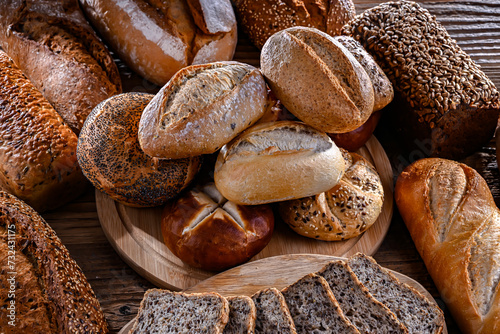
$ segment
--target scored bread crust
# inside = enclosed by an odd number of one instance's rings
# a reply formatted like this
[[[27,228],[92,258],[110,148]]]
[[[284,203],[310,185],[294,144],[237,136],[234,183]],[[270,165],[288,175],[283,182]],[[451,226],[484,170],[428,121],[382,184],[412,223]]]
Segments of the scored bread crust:
[[[395,199],[399,210],[417,248],[440,294],[462,331],[466,333],[495,333],[500,331],[500,214],[485,180],[473,169],[463,164],[449,160],[433,158],[419,160],[407,167],[398,178],[395,189]]]
[[[25,330],[26,333],[30,333],[40,326],[46,325],[37,323],[46,319],[50,333],[79,333],[83,332],[104,333],[108,332],[103,312],[93,291],[82,271],[73,259],[54,231],[37,212],[20,200],[4,191],[0,191],[0,232],[2,236],[2,242],[9,245],[8,249],[15,252],[16,263],[14,271],[18,273],[15,299],[17,300],[16,328]],[[10,287],[3,278],[0,286],[2,298],[1,309],[6,309],[11,303],[7,297]],[[0,255],[0,262],[5,264],[4,269],[10,268],[7,261],[12,253],[5,252]],[[10,328],[6,323],[8,319],[4,314],[0,319],[1,328]],[[7,230],[15,232],[15,245],[7,242],[11,240]],[[36,281],[25,281],[29,274]]]

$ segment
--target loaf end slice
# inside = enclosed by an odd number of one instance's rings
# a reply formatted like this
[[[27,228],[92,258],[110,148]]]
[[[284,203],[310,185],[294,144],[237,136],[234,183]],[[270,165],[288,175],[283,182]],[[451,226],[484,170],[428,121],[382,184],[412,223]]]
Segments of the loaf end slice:
[[[270,288],[259,291],[251,297],[255,304],[257,312],[255,330],[255,334],[263,333],[270,334],[296,334],[297,332],[289,310],[285,300],[280,291],[275,288]]]
[[[160,334],[175,333],[204,333],[211,334],[222,333],[224,328],[228,321],[229,311],[229,303],[225,298],[216,293],[197,293],[189,294],[158,289],[152,289],[147,291],[141,303],[139,311],[133,327],[130,333],[136,334],[141,333],[156,333]]]
[[[256,310],[255,304],[251,298],[246,296],[236,296],[228,298],[230,312],[229,313],[229,320],[223,332],[225,334],[253,334],[255,330]]]
[[[333,293],[346,317],[351,321],[361,333],[408,333],[407,329],[385,305],[375,299],[356,277],[343,260],[329,262],[318,274],[326,279]]]
[[[394,275],[376,263],[374,259],[364,254],[357,253],[347,261],[349,267],[361,282],[370,292],[376,299],[386,305],[407,328],[410,333],[442,333],[445,322],[443,313],[437,305],[431,302],[419,292],[412,287],[399,281]]]
[[[305,276],[298,281],[282,290],[282,293],[285,298],[296,327],[297,333],[360,333],[344,315],[329,286],[327,281],[322,277],[315,274],[310,274]]]

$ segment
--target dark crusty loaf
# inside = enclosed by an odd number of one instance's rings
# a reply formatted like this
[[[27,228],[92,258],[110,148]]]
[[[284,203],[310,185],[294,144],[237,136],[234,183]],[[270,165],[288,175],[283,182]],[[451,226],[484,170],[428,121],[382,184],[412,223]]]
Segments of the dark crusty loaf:
[[[107,326],[98,301],[83,273],[53,230],[32,208],[8,193],[0,190],[0,274],[2,278],[0,282],[0,328],[7,333],[108,333]],[[14,317],[9,317],[11,304],[15,307]],[[11,290],[15,291],[15,297],[10,296]]]
[[[430,302],[426,297],[410,286],[401,282],[391,273],[376,263],[374,259],[364,254],[357,253],[346,261],[349,267],[360,281],[376,299],[386,305],[407,328],[410,333],[442,333],[445,322],[443,313],[439,307],[435,304]]]
[[[323,276],[329,284],[332,291],[346,317],[352,322],[361,333],[373,333],[375,329],[379,333],[408,333],[406,327],[398,321],[395,315],[384,305],[375,299],[356,277],[353,272],[349,269],[345,262],[340,260],[331,262],[318,272],[318,275]]]
[[[212,334],[221,334],[228,321],[229,309],[229,303],[225,298],[216,293],[198,293],[188,294],[180,292],[172,292],[167,290],[153,289],[149,289],[145,294],[140,306],[139,311],[130,334],[149,333],[168,334],[186,333],[197,334],[201,333]]]
[[[280,291],[275,288],[270,288],[259,291],[251,297],[255,304],[257,310],[255,332],[257,334],[261,333],[272,334],[297,334],[295,326],[286,302]]]
[[[297,333],[301,333],[305,334],[312,333],[360,333],[344,315],[327,282],[324,278],[315,274],[309,274],[281,291],[285,299],[296,327]]]
[[[0,50],[0,187],[25,201],[39,212],[55,208],[79,196],[85,188],[87,183],[78,165],[76,157],[77,137],[65,123],[49,103],[24,75],[14,63],[4,52]]]
[[[253,301],[250,297],[244,296],[236,296],[227,298],[229,305],[230,310],[229,315],[229,320],[223,331],[224,334],[253,334],[255,330],[256,309],[255,305]]]
[[[97,37],[86,21],[79,7],[77,0],[54,0],[50,1],[28,0],[2,0],[0,4],[0,45],[61,115],[77,134],[88,114],[98,103],[111,96],[121,92],[121,81],[118,70],[109,52]]]
[[[490,140],[496,127],[500,107],[499,93],[492,82],[479,67],[457,44],[450,36],[442,25],[425,9],[410,0],[385,3],[363,12],[343,28],[343,33],[354,37],[370,52],[389,78],[396,92],[396,97],[402,105],[398,108],[394,108],[394,114],[390,118],[406,137],[412,142],[417,139],[425,143],[430,140],[430,155],[455,159],[459,159],[475,151]]]

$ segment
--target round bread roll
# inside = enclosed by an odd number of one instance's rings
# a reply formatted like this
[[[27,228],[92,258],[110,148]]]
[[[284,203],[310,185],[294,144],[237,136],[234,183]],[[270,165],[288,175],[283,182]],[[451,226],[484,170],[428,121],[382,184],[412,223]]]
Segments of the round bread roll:
[[[126,205],[137,207],[146,207],[162,205],[169,199],[175,196],[191,182],[200,167],[200,157],[176,160],[162,160],[148,156],[140,149],[137,136],[138,126],[141,114],[146,105],[150,102],[154,95],[142,93],[124,93],[110,98],[99,104],[91,113],[85,122],[79,137],[77,149],[77,157],[84,174],[96,188],[105,193],[115,200]]]
[[[189,65],[229,60],[233,57],[237,42],[237,32],[236,21],[233,9],[229,0],[180,0],[158,1],[126,0],[79,0],[82,7],[88,19],[104,39],[125,63],[136,72],[148,80],[158,85],[164,85],[178,70]]]
[[[325,191],[333,187],[338,182],[345,170],[345,162],[339,149],[326,134],[302,123],[293,121],[279,121],[255,125],[246,131],[221,149],[218,156],[214,172],[214,178],[216,186],[223,196],[238,204],[251,205],[275,202],[314,195]]]
[[[347,49],[332,37],[314,28],[295,27],[278,32],[268,39],[261,52],[261,70],[271,89],[277,97],[289,111],[302,121],[322,131],[333,133],[340,133],[352,131],[362,125],[369,118],[373,111],[374,101],[374,93],[371,81],[368,75],[361,65]]]
[[[337,185],[331,189],[318,195],[279,203],[279,211],[282,218],[294,231],[301,235],[311,238],[328,241],[344,240],[358,236],[369,228],[377,219],[382,209],[384,197],[383,187],[379,175],[373,166],[359,154],[343,151],[343,155],[348,166],[345,173]]]
[[[381,111],[376,111],[371,115],[369,119],[358,128],[352,131],[345,133],[333,134],[329,134],[329,135],[338,147],[345,149],[351,152],[359,149],[369,140],[373,133],[381,117]]]
[[[259,70],[250,65],[236,62],[219,62],[209,64],[189,66],[179,71],[159,92],[144,110],[139,126],[139,142],[145,153],[158,158],[176,159],[214,153],[242,131],[256,122],[264,113],[266,109],[267,93],[265,82]]]
[[[312,0],[294,1],[272,0],[233,0],[238,20],[242,28],[256,46],[261,48],[269,37],[278,31],[295,26],[304,26],[316,28],[333,36],[338,34],[339,36],[342,26],[355,17],[355,8],[352,0]]]
[[[198,189],[194,188],[176,200],[168,203],[163,212],[161,225],[164,242],[173,254],[189,265],[207,270],[220,271],[238,265],[247,261],[262,250],[270,241],[274,227],[274,216],[271,207],[267,205],[252,207],[241,206],[226,200],[218,191],[212,182]]]

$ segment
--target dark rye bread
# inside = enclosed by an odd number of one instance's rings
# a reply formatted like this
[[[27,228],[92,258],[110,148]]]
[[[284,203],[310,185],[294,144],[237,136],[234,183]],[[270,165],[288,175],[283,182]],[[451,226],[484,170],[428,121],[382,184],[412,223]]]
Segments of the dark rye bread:
[[[121,81],[117,67],[111,55],[87,23],[79,7],[77,0],[1,0],[0,5],[0,45],[21,69],[35,86],[54,107],[73,130],[78,133],[87,116],[96,105],[110,96],[121,92]]]
[[[445,322],[443,313],[437,305],[432,303],[424,296],[410,286],[401,282],[391,273],[376,263],[374,259],[364,254],[358,253],[347,260],[348,267],[354,272],[356,276],[377,300],[386,305],[407,328],[410,333],[442,333]]]
[[[285,299],[296,327],[297,333],[301,333],[305,334],[312,333],[360,333],[344,315],[329,286],[327,281],[322,277],[315,274],[309,274],[281,291]]]
[[[229,310],[229,304],[225,298],[216,293],[197,293],[189,294],[158,289],[149,289],[145,294],[140,306],[138,314],[130,334],[149,333],[168,334],[186,333],[195,334],[201,333],[212,334],[218,334],[222,332],[228,320]]]
[[[361,333],[372,333],[376,332],[383,333],[408,333],[406,327],[398,321],[395,315],[384,305],[375,299],[356,277],[353,272],[349,269],[345,262],[340,260],[330,262],[321,270],[317,274],[325,278],[346,317],[351,321]]]
[[[491,139],[496,127],[500,108],[499,93],[494,84],[471,58],[462,50],[436,18],[418,4],[410,1],[386,2],[365,11],[343,27],[343,33],[357,39],[374,58],[387,75],[395,90],[395,99],[399,103],[385,119],[393,121],[392,127],[411,144],[416,140],[430,147],[429,155],[457,160],[474,152]]]
[[[255,304],[251,298],[247,296],[235,296],[233,297],[228,297],[227,299],[229,303],[229,320],[223,331],[224,334],[253,334],[255,330],[256,310]]]
[[[269,288],[259,291],[251,297],[255,304],[257,312],[255,331],[256,334],[262,333],[271,334],[297,334],[296,328],[285,300],[280,291],[275,288]]]
[[[99,303],[83,273],[53,230],[32,208],[8,193],[0,190],[0,277],[0,331],[7,333],[108,333],[107,326]],[[15,307],[14,327],[7,323],[13,319],[8,317],[13,300]],[[15,299],[9,298],[13,276],[14,278]]]

